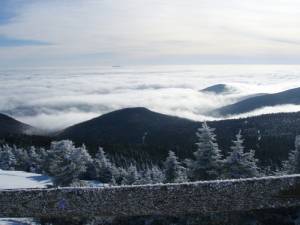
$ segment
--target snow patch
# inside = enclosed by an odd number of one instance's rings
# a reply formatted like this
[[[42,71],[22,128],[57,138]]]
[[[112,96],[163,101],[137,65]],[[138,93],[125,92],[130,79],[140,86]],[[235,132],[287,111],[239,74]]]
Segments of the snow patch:
[[[23,171],[11,171],[1,170],[0,168],[0,189],[8,189],[29,188],[44,188],[52,185],[52,183],[51,179],[47,176],[39,174],[25,172]]]

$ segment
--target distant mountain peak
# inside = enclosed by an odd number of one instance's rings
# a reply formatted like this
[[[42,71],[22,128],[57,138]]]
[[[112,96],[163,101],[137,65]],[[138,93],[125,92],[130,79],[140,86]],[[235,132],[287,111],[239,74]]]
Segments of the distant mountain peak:
[[[236,91],[236,87],[235,89],[234,87],[227,84],[216,84],[211,86],[210,86],[201,90],[200,91],[200,92],[216,94],[228,94],[232,93]]]

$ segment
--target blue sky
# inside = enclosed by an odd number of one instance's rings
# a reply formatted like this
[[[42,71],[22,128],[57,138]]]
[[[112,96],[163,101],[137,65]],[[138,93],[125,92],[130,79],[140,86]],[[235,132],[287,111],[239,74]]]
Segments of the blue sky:
[[[300,2],[296,0],[230,0],[226,1],[218,0],[191,0],[187,1],[175,0],[71,0],[0,0],[0,66],[53,66],[76,65],[108,65],[161,64],[252,63],[266,63],[287,64],[300,63]]]
[[[0,36],[0,47],[6,47],[8,48],[13,47],[30,46],[50,45],[50,43],[45,42],[37,40],[19,39],[10,37]]]

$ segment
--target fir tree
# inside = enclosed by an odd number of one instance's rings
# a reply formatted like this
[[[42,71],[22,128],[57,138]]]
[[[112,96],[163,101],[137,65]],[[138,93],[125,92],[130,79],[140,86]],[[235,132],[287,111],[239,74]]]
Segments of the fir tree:
[[[16,165],[16,159],[14,155],[11,147],[7,145],[5,145],[0,148],[0,169],[5,170],[14,170]]]
[[[174,183],[183,182],[187,181],[186,173],[186,169],[182,166],[177,157],[173,151],[169,151],[168,157],[164,163],[165,181],[165,183]]]
[[[103,183],[113,183],[114,167],[113,165],[107,157],[102,147],[101,149],[101,146],[96,154],[92,164],[92,170],[91,168],[92,178],[93,176],[96,180],[97,179]]]
[[[220,150],[216,141],[216,136],[214,133],[214,129],[209,127],[205,121],[196,133],[198,140],[197,144],[197,149],[194,153],[194,160],[187,161],[189,169],[191,180],[195,181],[198,180],[211,180],[216,179],[220,176],[220,172],[222,165],[221,155]]]
[[[135,165],[131,164],[127,171],[127,172],[123,180],[123,184],[130,185],[136,184],[137,182],[140,178],[140,176],[137,169]]]
[[[153,184],[162,183],[165,181],[165,175],[163,171],[157,166],[152,166],[151,171],[151,179]]]
[[[140,173],[139,179],[134,183],[137,184],[152,184],[151,170],[148,168],[147,168],[142,171]]]
[[[124,168],[120,167],[113,167],[113,178],[115,179],[112,181],[116,183],[113,183],[119,185],[124,184],[126,183],[125,178],[126,178],[128,174],[126,170]]]
[[[77,148],[74,145],[72,141],[66,140],[61,141],[52,142],[50,148],[48,152],[48,158],[49,166],[48,171],[49,175],[53,176],[55,185],[68,185],[73,182],[79,179],[80,176],[85,172],[86,172],[86,168],[87,164],[91,161],[91,158],[84,146]]]
[[[16,147],[17,146],[13,146],[12,149],[14,155],[16,160],[16,164],[15,168],[16,170],[29,171],[29,167],[30,168],[28,164],[29,160],[29,157],[27,151],[25,149]]]
[[[295,139],[295,149],[289,153],[289,155],[288,160],[283,162],[283,169],[284,173],[289,174],[296,174],[300,173],[300,135],[297,135]]]
[[[255,177],[259,176],[259,171],[257,166],[257,162],[258,160],[254,158],[255,153],[254,150],[250,150],[249,152],[245,152],[244,149],[244,144],[243,146],[244,141],[241,134],[241,130],[236,136],[236,138],[233,142],[233,144],[231,147],[231,151],[224,161],[224,169],[222,175],[223,177],[228,178],[242,178]]]
[[[28,159],[29,171],[32,172],[39,173],[37,172],[42,172],[42,162],[41,155],[36,152],[37,151],[35,147],[31,146],[28,152]]]

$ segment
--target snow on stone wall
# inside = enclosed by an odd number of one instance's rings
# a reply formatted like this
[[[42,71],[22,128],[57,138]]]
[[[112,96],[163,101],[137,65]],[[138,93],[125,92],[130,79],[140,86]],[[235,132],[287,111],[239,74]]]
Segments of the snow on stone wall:
[[[95,188],[74,188],[40,189],[0,190],[0,217],[55,217],[78,216],[126,216],[149,215],[168,215],[191,214],[222,211],[244,211],[249,210],[300,206],[300,175],[291,175],[293,176],[270,177],[249,179],[197,182],[192,183],[174,184],[150,185]]]

